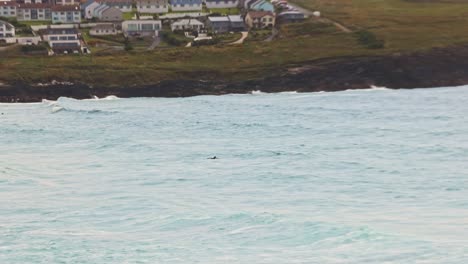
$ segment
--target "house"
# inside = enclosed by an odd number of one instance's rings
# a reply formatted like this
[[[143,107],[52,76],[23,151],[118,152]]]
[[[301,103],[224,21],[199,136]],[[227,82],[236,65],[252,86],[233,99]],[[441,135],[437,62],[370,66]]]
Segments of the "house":
[[[17,37],[16,39],[16,43],[18,43],[20,45],[38,45],[41,40],[41,37],[37,36],[26,36],[22,37]]]
[[[106,8],[100,11],[99,16],[98,18],[103,21],[122,21],[123,19],[123,12],[120,10],[114,7],[106,7]]]
[[[131,0],[94,0],[96,1],[100,4],[104,4],[110,7],[114,7],[122,11],[123,12],[132,12],[133,8],[133,1]]]
[[[172,10],[173,11],[201,11],[202,9],[202,0],[171,0],[170,2]]]
[[[207,24],[208,28],[212,29],[210,30],[216,33],[224,33],[229,31],[230,29],[230,21],[228,17],[226,16],[214,16],[212,17],[208,17]]]
[[[237,8],[239,4],[239,0],[205,0],[206,7],[210,9],[213,8]]]
[[[57,5],[79,5],[80,3],[80,1],[78,0],[54,0],[56,6]]]
[[[36,3],[32,4],[18,4],[17,9],[17,20],[20,21],[46,21],[51,20],[51,5],[48,4]]]
[[[269,2],[265,0],[258,0],[254,2],[249,6],[249,9],[259,11],[267,11],[274,12],[275,10],[274,6]]]
[[[54,24],[57,23],[80,23],[81,21],[81,16],[80,7],[77,5],[56,5],[52,7],[52,21]]]
[[[90,31],[90,35],[94,36],[111,35],[115,35],[119,33],[113,24],[99,24],[91,29]]]
[[[274,13],[267,11],[249,11],[246,16],[245,18],[245,22],[250,29],[253,28],[259,29],[262,28],[273,27],[275,24],[275,17]]]
[[[123,19],[123,12],[119,9],[115,7],[110,7],[105,4],[101,4],[100,6],[96,7],[93,11],[93,12],[92,16],[99,19],[99,20],[106,21],[122,21]]]
[[[88,0],[87,2],[81,5],[81,7],[82,13],[84,18],[88,19],[92,19],[93,18],[94,10],[102,4],[95,0]]]
[[[69,53],[79,53],[81,50],[81,44],[79,32],[76,28],[63,29],[51,28],[40,31],[43,41],[47,42],[53,51],[53,52],[58,54]]]
[[[230,30],[233,31],[244,31],[245,29],[245,24],[243,19],[241,15],[229,15],[228,18],[230,22]]]
[[[156,14],[166,13],[169,11],[169,7],[168,0],[137,0],[136,3],[137,11],[141,13],[145,13]]]
[[[159,31],[162,27],[162,24],[160,20],[128,20],[122,22],[122,30],[124,34],[124,35],[128,36],[129,35],[152,34],[159,35]]]
[[[53,0],[17,0],[16,2],[19,4],[47,4],[51,5],[55,4],[55,1]]]
[[[3,17],[16,17],[17,15],[17,3],[13,1],[0,1],[0,16]]]
[[[171,25],[171,29],[172,31],[183,30],[189,30],[196,31],[198,32],[204,28],[204,24],[196,19],[183,19],[172,23]]]
[[[305,20],[306,18],[304,13],[297,11],[286,11],[279,14],[278,13],[277,19],[279,23],[290,23],[301,22]]]
[[[11,38],[15,37],[15,27],[11,24],[7,22],[3,21],[0,20],[0,39],[7,38]]]

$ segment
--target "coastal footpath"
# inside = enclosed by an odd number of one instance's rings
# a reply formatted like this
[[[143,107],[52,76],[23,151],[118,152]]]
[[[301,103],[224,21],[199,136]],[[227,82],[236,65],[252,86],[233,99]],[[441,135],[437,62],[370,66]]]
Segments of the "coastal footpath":
[[[463,85],[468,84],[468,46],[441,48],[409,54],[397,54],[386,56],[351,57],[317,60],[297,65],[293,65],[279,69],[277,74],[262,78],[234,81],[216,80],[186,80],[182,79],[166,80],[150,85],[124,85],[120,87],[91,86],[84,82],[76,82],[40,84],[33,84],[18,82],[0,85],[0,102],[39,102],[44,99],[55,100],[61,97],[69,97],[79,99],[83,99],[113,95],[123,98],[136,97],[184,97],[202,95],[220,95],[234,93],[249,93],[255,90],[271,93],[276,92],[295,91],[300,92],[339,91],[351,89],[364,89],[374,86],[380,86],[397,89],[426,88]]]

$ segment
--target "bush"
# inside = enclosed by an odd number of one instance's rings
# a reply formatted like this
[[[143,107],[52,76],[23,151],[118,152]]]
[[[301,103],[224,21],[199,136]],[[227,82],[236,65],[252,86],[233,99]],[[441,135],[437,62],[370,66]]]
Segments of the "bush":
[[[369,31],[365,30],[362,30],[355,33],[357,38],[359,42],[360,43],[370,49],[379,49],[384,48],[384,41],[377,38],[375,34]]]
[[[192,42],[192,46],[194,47],[203,46],[211,45],[215,45],[219,43],[219,40],[217,39],[212,39],[210,40],[201,40]]]
[[[178,38],[171,32],[167,31],[163,31],[162,33],[161,31],[161,36],[163,40],[167,42],[169,44],[173,46],[181,46],[185,44],[185,41],[183,41]]]
[[[24,45],[22,46],[21,47],[21,51],[24,53],[32,53],[43,52],[47,53],[47,47],[43,45]]]
[[[124,50],[128,52],[129,51],[133,50],[133,47],[128,38],[126,38],[124,42]]]

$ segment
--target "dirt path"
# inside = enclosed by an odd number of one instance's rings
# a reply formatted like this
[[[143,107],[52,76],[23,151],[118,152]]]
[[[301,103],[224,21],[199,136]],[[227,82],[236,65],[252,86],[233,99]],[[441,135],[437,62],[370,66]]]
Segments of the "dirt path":
[[[241,32],[242,36],[240,39],[234,42],[230,43],[230,45],[238,45],[243,43],[244,41],[248,36],[249,32],[244,31],[246,32]]]
[[[147,50],[154,50],[158,45],[159,47],[160,41],[161,43],[161,38],[159,37],[155,37],[151,45],[149,46]]]
[[[352,30],[341,24],[328,18],[321,17],[320,20],[321,21],[325,22],[323,23],[328,23],[332,24],[336,27],[341,31],[347,33],[352,33]],[[288,4],[293,7],[299,11],[303,13],[307,16],[313,16],[313,11],[306,9],[295,4],[289,3]]]

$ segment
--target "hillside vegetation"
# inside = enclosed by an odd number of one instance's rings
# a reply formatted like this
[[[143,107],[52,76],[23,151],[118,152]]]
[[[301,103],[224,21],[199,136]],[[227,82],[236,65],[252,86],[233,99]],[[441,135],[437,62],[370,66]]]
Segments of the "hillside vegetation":
[[[369,30],[385,41],[387,49],[391,51],[399,50],[408,51],[468,43],[468,0],[290,0],[308,9],[321,11],[324,16],[339,22],[354,30]]]
[[[59,56],[47,57],[22,55],[18,48],[0,52],[0,82],[5,83],[21,82],[32,83],[58,81],[84,82],[88,84],[111,86],[152,84],[168,79],[243,80],[281,74],[285,68],[305,64],[318,59],[335,59],[352,56],[381,55],[410,52],[438,47],[443,47],[468,44],[468,2],[460,0],[444,1],[397,0],[291,0],[308,9],[321,11],[323,16],[339,23],[355,31],[351,33],[346,33],[331,24],[321,20],[311,19],[303,23],[281,26],[279,37],[272,42],[250,41],[241,46],[211,46],[192,48],[157,49],[153,51],[139,51],[95,54],[88,56]]]

